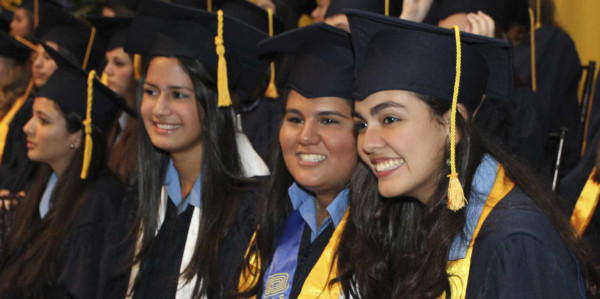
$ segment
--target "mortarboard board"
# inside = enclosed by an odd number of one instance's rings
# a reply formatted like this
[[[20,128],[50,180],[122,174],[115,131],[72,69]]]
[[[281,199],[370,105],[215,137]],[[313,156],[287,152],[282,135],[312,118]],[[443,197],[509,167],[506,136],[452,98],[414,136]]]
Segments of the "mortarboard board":
[[[105,47],[105,51],[109,51],[116,48],[120,48],[124,47],[127,40],[128,31],[132,18],[118,17],[90,17],[88,19],[97,30],[98,37],[102,40]]]
[[[308,98],[325,97],[332,96],[346,98],[352,98],[352,90],[354,59],[351,41],[349,33],[324,23],[318,23],[283,33],[259,44],[261,55],[274,55],[280,53],[294,54],[294,65],[288,81],[287,86]]]
[[[435,10],[438,18],[442,20],[456,13],[475,13],[479,11],[482,11],[490,16],[501,30],[505,32],[509,30],[509,26],[514,23],[518,23],[527,26],[529,25],[528,12],[528,0],[435,0],[437,1]]]
[[[356,57],[354,96],[356,100],[363,100],[369,95],[382,90],[406,90],[448,100],[452,100],[456,71],[456,49],[455,34],[453,30],[359,11],[347,11],[352,33],[352,40]],[[513,86],[510,51],[509,44],[501,40],[461,32],[462,58],[461,64],[462,68],[459,100],[472,112],[478,107],[484,94],[502,99],[508,98]]]
[[[247,0],[225,0],[218,3],[218,9],[221,9],[227,15],[235,18],[255,27],[260,30],[268,34],[270,32],[269,25],[269,16],[267,11]],[[273,14],[273,34],[278,34],[283,32],[284,26],[283,21],[277,16]]]
[[[83,21],[76,18],[66,11],[53,5],[46,5],[39,11],[39,24],[34,33],[35,39],[42,42],[51,41],[68,50],[81,65],[85,70],[92,54],[92,50],[99,51],[97,47],[94,47],[95,41],[95,28]]]
[[[18,41],[4,32],[0,32],[0,56],[8,57],[14,59],[20,63],[24,63],[28,59],[30,52],[30,48]]]
[[[253,75],[260,69],[266,70],[269,61],[258,59],[258,42],[268,37],[266,33],[227,15],[222,16],[221,34],[217,31],[220,17],[215,13],[162,2],[149,0],[143,2],[138,9],[138,15],[134,18],[130,27],[129,36],[125,49],[127,52],[141,54],[149,58],[156,56],[183,56],[199,60],[216,81],[219,88],[219,96],[224,95],[222,82],[229,82],[226,86],[243,97],[253,93],[260,79],[257,75],[253,84],[248,78],[241,79],[250,71]],[[222,41],[225,49],[224,60],[216,53],[215,41]],[[221,73],[221,66],[225,65],[226,60],[226,73]]]
[[[35,97],[45,97],[57,103],[63,108],[80,116],[83,121],[85,136],[84,160],[82,169],[81,178],[84,179],[87,177],[87,171],[92,154],[92,142],[91,138],[92,127],[96,127],[105,137],[113,125],[118,111],[123,110],[131,115],[136,115],[125,101],[106,86],[99,81],[95,75],[95,71],[92,71],[88,74],[78,66],[74,64],[49,46],[43,44],[46,51],[55,61],[58,68],[50,77],[47,82],[40,90],[35,93]]]
[[[330,4],[327,10],[325,17],[328,17],[336,15],[341,14],[343,9],[353,9],[372,12],[374,13],[383,14],[385,13],[385,1],[389,0],[331,0]]]

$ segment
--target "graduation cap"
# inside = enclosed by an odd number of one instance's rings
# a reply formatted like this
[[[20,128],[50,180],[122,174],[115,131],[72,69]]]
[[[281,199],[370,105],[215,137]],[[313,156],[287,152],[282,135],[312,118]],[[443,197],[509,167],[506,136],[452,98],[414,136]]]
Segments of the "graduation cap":
[[[105,47],[105,51],[109,51],[118,48],[124,47],[127,40],[128,31],[132,18],[120,17],[90,17],[88,19],[97,30],[98,37],[102,40]]]
[[[13,12],[7,9],[0,7],[0,31],[4,32],[8,32],[9,30],[11,20],[12,22],[13,16]]]
[[[209,11],[213,11],[213,0],[172,0],[171,3],[178,5],[184,6],[197,9],[201,9]]]
[[[24,8],[32,12],[33,16],[33,22],[34,20],[33,28],[36,29],[39,25],[39,19],[40,11],[44,11],[48,9],[48,7],[54,7],[52,8],[62,9],[61,5],[58,1],[54,0],[22,0],[22,1],[19,7]]]
[[[81,63],[82,68],[86,69],[93,50],[100,51],[94,48],[96,28],[76,18],[66,11],[53,5],[46,5],[39,11],[39,24],[34,33],[34,38],[42,42],[51,41],[68,50],[74,57],[77,61]]]
[[[35,97],[44,97],[52,100],[68,111],[74,112],[82,118],[85,132],[84,164],[82,168],[81,179],[87,178],[87,170],[92,153],[91,137],[92,127],[96,127],[102,134],[106,135],[112,127],[118,111],[123,110],[131,115],[136,115],[122,98],[117,95],[111,90],[99,81],[95,75],[95,71],[92,71],[88,74],[79,67],[47,45],[43,45],[47,53],[53,58],[56,63],[58,68],[50,77],[47,82],[39,91],[35,93]]]
[[[260,51],[263,56],[281,53],[294,54],[294,65],[288,81],[287,86],[308,98],[325,97],[333,97],[352,98],[352,90],[354,59],[350,34],[342,30],[323,23],[318,23],[289,31],[274,37],[259,44]]]
[[[269,61],[258,59],[258,42],[268,37],[267,34],[234,18],[225,15],[221,12],[215,13],[157,1],[148,0],[143,2],[138,9],[138,13],[132,22],[129,33],[129,37],[125,47],[126,52],[141,54],[149,58],[156,56],[182,56],[199,60],[209,73],[216,79],[219,97],[219,106],[228,106],[229,88],[243,97],[253,93],[260,79],[256,74],[256,70],[266,70]],[[249,76],[253,78],[243,78]]]
[[[341,14],[343,9],[353,9],[372,12],[376,13],[389,15],[389,0],[331,0],[330,4],[328,8],[325,16],[326,18],[332,16],[336,15]],[[388,12],[386,12],[386,6],[388,6]]]
[[[271,30],[274,36],[284,31],[284,25],[282,19],[275,15],[272,16],[272,26],[270,26],[268,11],[247,0],[225,0],[218,3],[218,9],[221,9],[227,15],[249,24],[268,34]]]
[[[451,170],[448,194],[448,209],[456,211],[464,207],[466,200],[456,169],[455,156],[456,120],[457,102],[461,102],[472,112],[480,105],[484,94],[502,99],[508,99],[512,86],[512,74],[509,45],[504,41],[466,33],[461,33],[456,25],[453,30],[354,10],[346,12],[352,32],[352,40],[357,59],[355,72],[356,76],[354,87],[355,99],[360,101],[374,93],[385,90],[406,90],[442,99],[452,103],[450,144]]]
[[[528,0],[437,0],[436,11],[439,20],[442,20],[456,13],[475,13],[479,11],[482,11],[490,16],[501,30],[505,32],[509,30],[510,24],[517,23],[527,26],[529,25],[528,8]]]
[[[139,4],[140,0],[106,0],[106,5],[110,7],[114,7],[121,6],[126,8],[132,11],[136,10]]]
[[[29,56],[30,48],[24,45],[10,36],[5,32],[0,32],[0,56],[8,57],[13,59],[19,63],[25,63]]]

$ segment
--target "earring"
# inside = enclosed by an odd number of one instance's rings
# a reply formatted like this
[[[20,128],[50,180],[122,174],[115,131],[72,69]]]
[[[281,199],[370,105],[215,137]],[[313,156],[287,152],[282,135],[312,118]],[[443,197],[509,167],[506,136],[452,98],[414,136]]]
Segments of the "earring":
[[[73,144],[71,144],[69,145],[70,149],[74,149],[75,147],[75,145]]]
[[[446,161],[446,165],[449,166],[451,165],[451,162],[449,157]]]

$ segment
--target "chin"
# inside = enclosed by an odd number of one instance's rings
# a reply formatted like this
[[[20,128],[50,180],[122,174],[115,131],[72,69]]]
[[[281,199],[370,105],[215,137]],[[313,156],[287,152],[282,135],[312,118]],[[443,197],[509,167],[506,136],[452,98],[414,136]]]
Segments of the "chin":
[[[380,195],[386,198],[391,198],[403,195],[403,192],[400,190],[398,190],[397,186],[390,186],[390,184],[385,183],[381,184],[381,182],[378,187]]]

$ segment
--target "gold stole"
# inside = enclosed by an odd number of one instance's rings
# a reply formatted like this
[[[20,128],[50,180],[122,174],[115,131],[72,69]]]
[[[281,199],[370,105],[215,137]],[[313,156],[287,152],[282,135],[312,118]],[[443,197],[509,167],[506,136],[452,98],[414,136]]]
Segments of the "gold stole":
[[[571,219],[571,223],[576,232],[579,237],[583,235],[593,216],[598,203],[600,192],[600,183],[594,181],[593,177],[598,170],[594,167],[575,205]]]
[[[2,161],[3,153],[9,128],[10,123],[14,117],[14,116],[24,103],[27,98],[28,97],[24,96],[17,99],[10,109],[4,116],[0,121],[0,162]],[[21,129],[23,128],[18,128]]]
[[[449,282],[453,299],[458,298],[465,298],[466,294],[468,280],[472,254],[474,244],[482,225],[490,213],[500,200],[506,196],[513,188],[514,184],[505,174],[504,168],[500,165],[498,165],[497,175],[490,193],[486,201],[471,240],[465,258],[451,261],[448,262],[447,268],[447,272],[449,276]],[[439,298],[446,298],[445,291]]]
[[[338,299],[341,293],[341,286],[338,282],[330,286],[329,281],[337,277],[337,259],[336,254],[338,245],[348,217],[349,209],[347,209],[342,219],[336,228],[323,252],[315,265],[312,269],[305,281],[300,293],[297,299],[313,299],[317,298],[324,299]],[[240,275],[239,288],[240,291],[248,290],[257,283],[257,279],[256,274],[260,273],[260,261],[254,254],[251,258],[252,269],[251,273],[245,268]],[[254,242],[255,234],[251,239],[250,246]],[[256,296],[250,297],[255,299]]]

